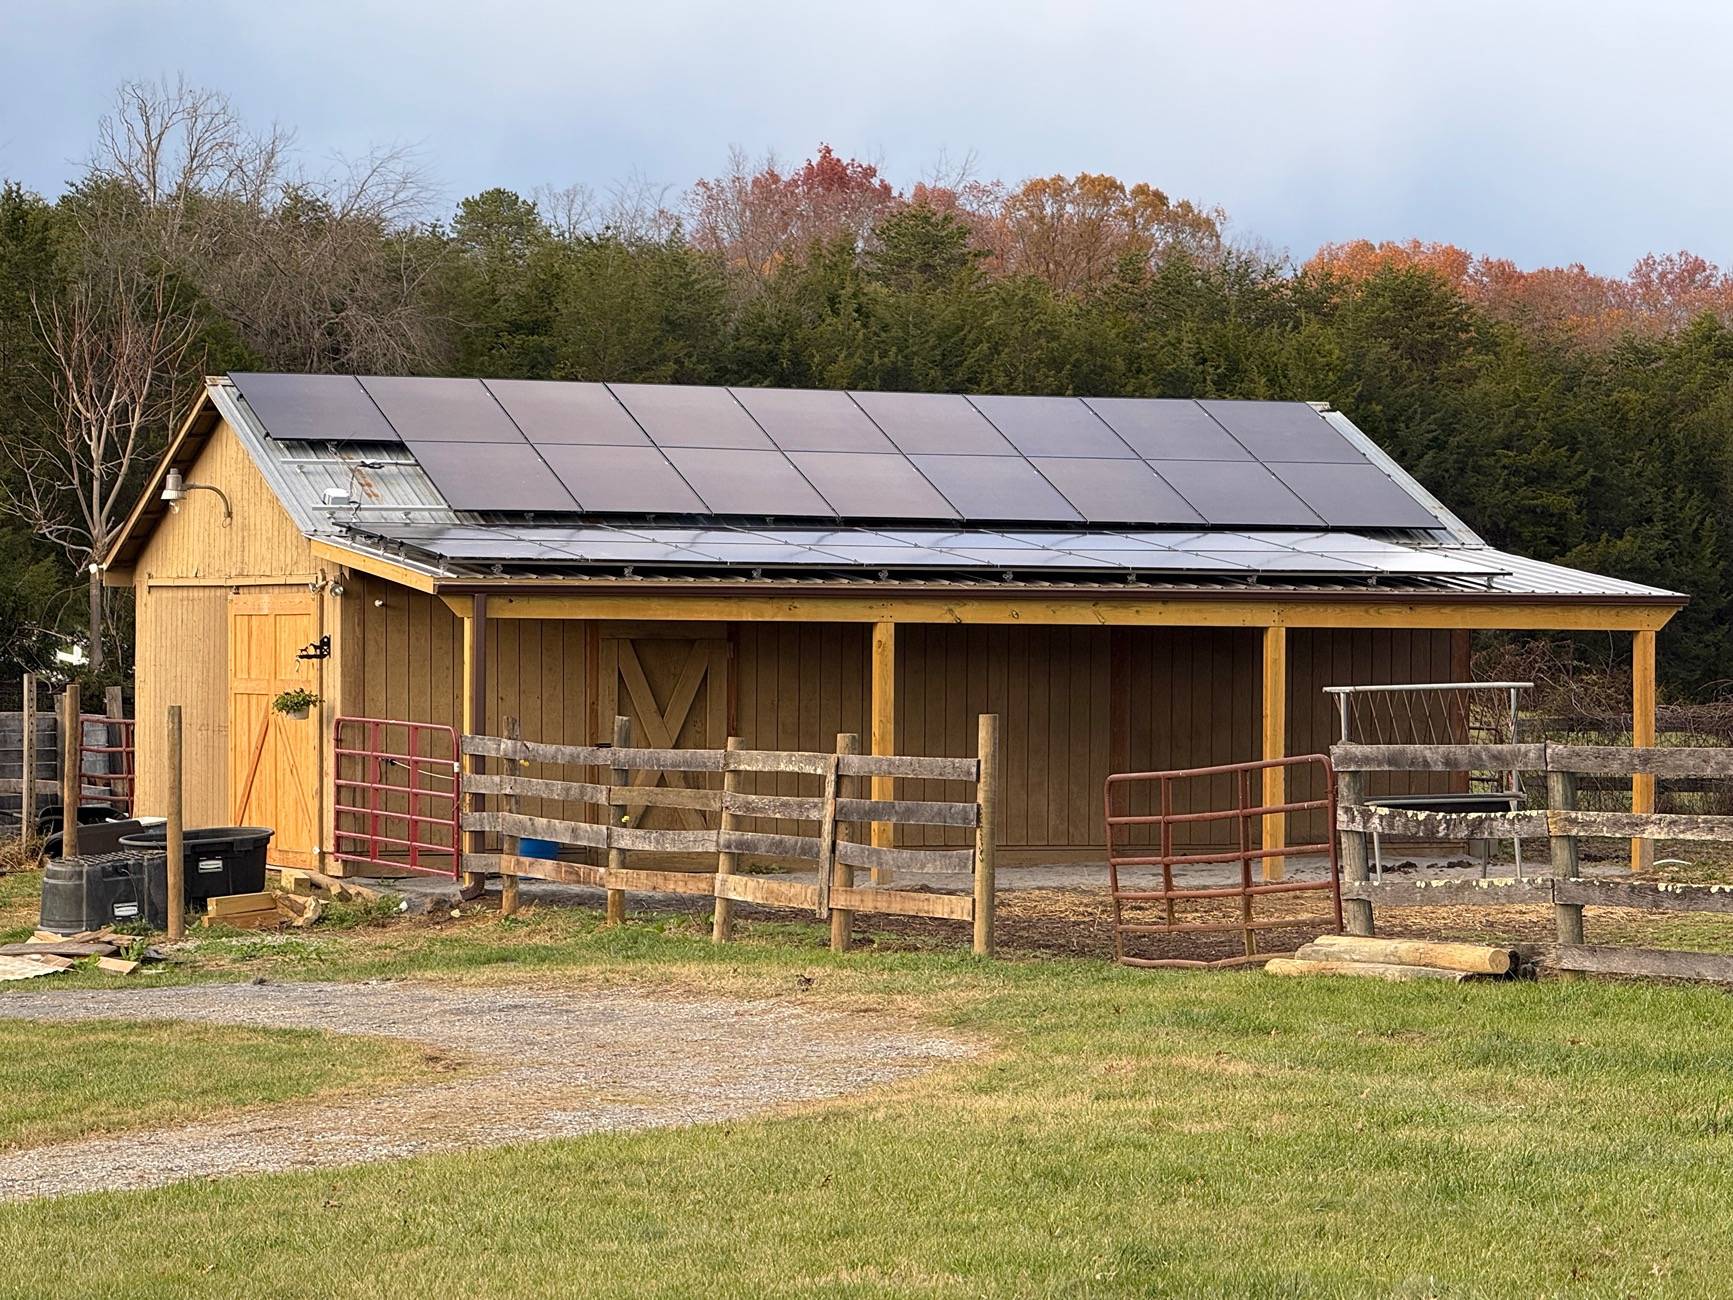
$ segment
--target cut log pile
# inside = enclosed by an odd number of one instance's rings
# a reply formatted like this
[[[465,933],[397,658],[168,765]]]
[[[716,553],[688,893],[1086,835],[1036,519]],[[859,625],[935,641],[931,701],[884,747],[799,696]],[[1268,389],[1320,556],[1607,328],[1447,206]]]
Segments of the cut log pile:
[[[266,929],[280,927],[305,928],[320,920],[330,902],[373,904],[387,897],[382,891],[307,869],[272,868],[273,887],[262,892],[215,897],[209,900],[202,924],[207,927],[220,925],[243,929]]]
[[[1511,949],[1465,943],[1375,938],[1344,935],[1325,935],[1299,949],[1292,957],[1272,959],[1263,966],[1268,974],[1286,977],[1334,975],[1395,981],[1492,979],[1511,978],[1519,968],[1518,954]]]

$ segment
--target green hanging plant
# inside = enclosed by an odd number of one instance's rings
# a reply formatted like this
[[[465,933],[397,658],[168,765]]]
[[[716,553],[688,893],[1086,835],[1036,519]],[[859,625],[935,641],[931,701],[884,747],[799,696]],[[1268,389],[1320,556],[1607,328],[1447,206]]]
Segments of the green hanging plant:
[[[311,708],[321,703],[321,697],[303,687],[296,687],[281,693],[272,700],[271,705],[273,710],[288,717],[300,719],[308,716]]]

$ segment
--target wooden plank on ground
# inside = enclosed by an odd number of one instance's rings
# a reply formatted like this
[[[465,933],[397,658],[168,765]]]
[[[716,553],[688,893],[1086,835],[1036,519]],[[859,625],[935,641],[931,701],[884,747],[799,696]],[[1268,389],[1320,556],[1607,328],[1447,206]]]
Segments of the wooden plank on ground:
[[[837,887],[832,889],[831,902],[832,908],[858,912],[876,912],[885,914],[965,921],[973,921],[974,901],[972,896],[864,887]]]
[[[1687,979],[1733,984],[1733,956],[1708,953],[1613,946],[1567,945],[1556,949],[1548,964],[1555,969],[1590,973]]]
[[[96,964],[99,970],[109,974],[124,975],[130,975],[139,968],[140,962],[112,956],[99,957]]]
[[[109,955],[117,951],[117,944],[101,941],[81,941],[68,939],[54,942],[23,942],[0,945],[0,956],[21,957],[42,954],[76,958]]]
[[[207,914],[214,917],[224,917],[237,914],[264,911],[275,911],[277,895],[271,891],[219,896],[208,899],[206,906]]]
[[[1454,880],[1397,880],[1354,882],[1345,880],[1340,884],[1343,899],[1360,899],[1370,902],[1374,907],[1475,906],[1510,906],[1549,905],[1554,901],[1553,882],[1548,879],[1517,880],[1513,878],[1471,879]]]
[[[1341,976],[1375,979],[1387,981],[1415,981],[1422,980],[1459,982],[1474,978],[1471,972],[1430,967],[1346,961],[1337,962],[1286,958],[1271,958],[1263,967],[1269,975],[1286,977]]]

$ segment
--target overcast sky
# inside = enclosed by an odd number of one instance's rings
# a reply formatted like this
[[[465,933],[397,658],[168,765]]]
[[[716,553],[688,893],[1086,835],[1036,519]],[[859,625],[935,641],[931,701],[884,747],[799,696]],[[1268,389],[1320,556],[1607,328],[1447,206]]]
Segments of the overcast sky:
[[[583,181],[599,188],[633,171],[680,188],[721,168],[730,144],[799,160],[827,140],[841,153],[876,159],[899,185],[920,178],[943,155],[976,157],[979,174],[1014,180],[1038,174],[1104,171],[1227,208],[1237,232],[1305,257],[1319,242],[1357,237],[1442,239],[1530,266],[1578,261],[1619,273],[1643,253],[1688,247],[1723,264],[1733,262],[1733,7],[1723,1],[1361,0],[1111,0],[1034,3],[1005,0],[570,1],[544,0],[214,0],[0,0],[0,174],[52,195],[75,171],[117,81],[177,74],[226,91],[249,118],[291,126],[312,159],[382,143],[413,144],[449,200],[488,187]]]

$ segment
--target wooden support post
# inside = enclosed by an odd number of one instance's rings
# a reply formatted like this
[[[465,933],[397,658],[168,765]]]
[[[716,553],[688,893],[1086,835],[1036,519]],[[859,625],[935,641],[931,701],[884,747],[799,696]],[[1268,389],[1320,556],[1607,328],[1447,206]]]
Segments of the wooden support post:
[[[1635,632],[1633,642],[1633,684],[1632,743],[1634,747],[1654,747],[1657,737],[1656,711],[1657,633],[1651,629]],[[1632,813],[1653,813],[1656,803],[1656,778],[1651,774],[1637,774],[1632,777]],[[1639,872],[1652,870],[1655,854],[1654,840],[1638,838],[1631,841],[1631,870]]]
[[[974,885],[973,952],[979,956],[993,956],[995,948],[996,854],[1001,775],[998,714],[981,714],[978,720],[978,753],[980,768],[977,789],[979,812],[975,850]]]
[[[473,596],[469,614],[463,618],[463,641],[464,677],[462,733],[471,736],[484,734],[487,725],[486,694],[486,645],[488,610],[486,594],[478,593]],[[478,898],[485,889],[485,875],[464,869],[461,879],[460,894],[465,900]],[[483,835],[471,832],[464,835],[463,852],[479,857],[483,851]],[[471,755],[463,758],[463,772],[472,773],[479,769],[480,761]],[[486,803],[482,796],[471,796],[471,811],[482,811]]]
[[[871,751],[873,755],[890,755],[896,752],[896,628],[893,622],[877,622],[873,628],[870,685],[870,729]],[[869,831],[873,847],[893,847],[896,828],[893,823],[873,822]],[[871,782],[872,799],[887,801],[895,798],[894,778],[874,776]],[[874,867],[869,874],[873,885],[882,886],[892,883],[891,869]]]
[[[165,744],[166,852],[166,932],[170,942],[182,940],[185,934],[185,909],[182,709],[179,704],[168,706]]]
[[[32,672],[23,675],[23,692],[21,706],[21,773],[22,777],[20,813],[21,837],[26,844],[37,839],[36,817],[37,795],[36,783],[39,764],[36,739],[36,678]]]
[[[500,911],[503,916],[515,915],[519,906],[519,878],[515,869],[502,870],[500,905]],[[513,741],[521,740],[521,725],[517,717],[507,717],[504,726],[504,738]],[[508,813],[518,813],[519,801],[516,795],[505,795],[501,802],[502,810]],[[509,835],[505,841],[504,850],[514,857],[520,852],[519,837]],[[514,775],[513,769],[519,761],[514,758],[502,760],[501,767],[507,775]]]
[[[1262,758],[1267,761],[1284,757],[1286,749],[1287,667],[1286,627],[1271,626],[1264,629],[1262,644]],[[1262,800],[1267,806],[1285,803],[1285,768],[1273,767],[1263,771]],[[1286,844],[1287,820],[1285,814],[1265,814],[1262,826],[1262,848],[1282,848]],[[1267,883],[1285,879],[1285,860],[1281,857],[1264,857],[1262,861],[1262,877]]]
[[[1327,833],[1339,834],[1341,871],[1344,882],[1362,884],[1369,880],[1368,835],[1360,831],[1338,831],[1330,827]],[[1368,937],[1374,934],[1373,906],[1369,900],[1345,897],[1342,901],[1344,925],[1349,934]],[[1364,775],[1359,772],[1337,772],[1337,807],[1344,808],[1361,804],[1364,796]]]
[[[851,943],[854,912],[846,909],[832,909],[830,916],[830,951],[839,954],[846,952]],[[859,736],[855,733],[840,733],[837,738],[836,752],[840,755],[854,755],[859,753]],[[840,887],[852,887],[855,883],[854,868],[840,861],[840,855],[834,866],[835,884]],[[839,796],[844,799],[858,798],[859,777],[842,777],[840,781]],[[838,822],[836,829],[836,841],[843,842],[850,838],[846,822]]]
[[[82,788],[81,772],[82,760],[82,728],[79,684],[71,681],[67,686],[61,700],[61,789],[63,818],[62,859],[78,857],[78,809]]]
[[[1551,868],[1554,881],[1578,878],[1580,874],[1577,838],[1573,835],[1553,833],[1550,838]],[[1558,942],[1562,945],[1580,945],[1584,943],[1583,905],[1579,903],[1554,903]],[[1556,810],[1574,810],[1576,806],[1576,776],[1567,772],[1548,772],[1547,777],[1549,808]]]
[[[606,924],[611,925],[623,924],[625,918],[625,891],[609,886],[606,896]],[[633,746],[631,720],[624,716],[617,716],[614,721],[612,742],[615,749],[625,749]],[[625,867],[625,850],[610,844],[607,851],[607,868],[610,876]],[[616,787],[624,787],[630,783],[630,768],[614,767],[610,769],[610,784]],[[612,805],[605,810],[611,832],[617,820],[622,821],[629,819],[629,815],[622,806],[617,813]]]
[[[738,793],[741,780],[740,772],[725,765],[723,777],[725,805],[719,816],[719,830],[723,835],[740,829],[741,817],[726,808],[726,795]],[[718,895],[714,902],[712,937],[714,943],[728,942],[732,937],[732,900]],[[734,874],[738,867],[738,854],[724,849],[719,849],[717,871],[718,876]],[[732,736],[727,738],[725,748],[731,755],[743,747],[742,738]]]

